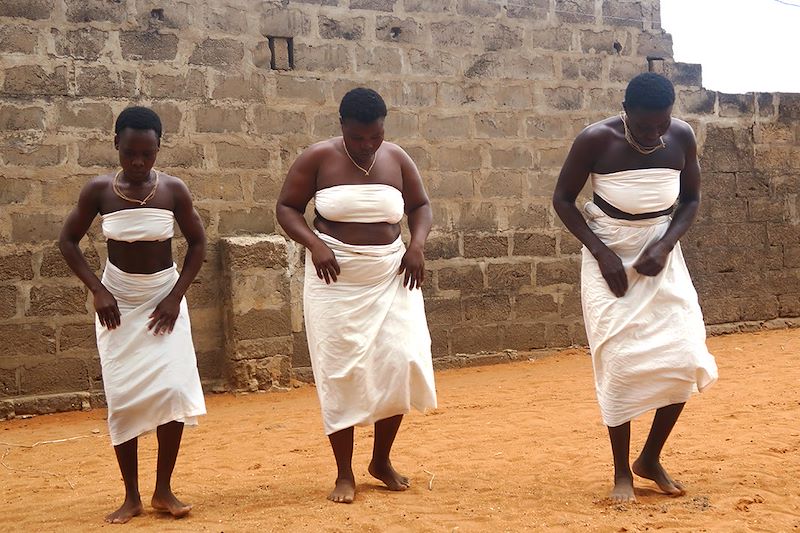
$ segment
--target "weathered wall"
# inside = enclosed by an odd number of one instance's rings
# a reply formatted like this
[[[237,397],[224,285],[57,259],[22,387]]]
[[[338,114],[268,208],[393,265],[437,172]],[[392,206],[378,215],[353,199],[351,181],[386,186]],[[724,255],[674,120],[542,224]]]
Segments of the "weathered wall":
[[[699,219],[682,243],[699,293],[707,324],[729,324],[712,328],[717,331],[732,331],[731,323],[742,323],[738,327],[754,327],[766,321],[769,326],[797,323],[789,318],[800,316],[800,211],[798,201],[800,186],[800,94],[760,94],[734,95],[710,93],[707,106],[709,116],[702,116],[704,143],[701,164],[703,168],[703,201]]]
[[[210,0],[205,2],[141,0],[0,0],[0,372],[0,414],[39,412],[102,402],[102,384],[94,341],[90,298],[60,259],[54,240],[85,179],[117,165],[110,134],[114,115],[132,102],[154,106],[167,126],[158,166],[187,180],[211,240],[207,263],[188,293],[201,373],[208,386],[267,387],[284,383],[289,358],[294,367],[308,366],[299,304],[298,251],[271,238],[220,240],[229,235],[275,233],[274,202],[289,163],[307,144],[337,133],[336,111],[339,98],[353,85],[370,85],[382,93],[391,107],[386,136],[409,150],[421,169],[434,205],[435,227],[428,248],[427,304],[436,357],[485,350],[555,347],[584,342],[577,286],[579,244],[562,230],[550,207],[550,193],[571,139],[584,125],[617,111],[627,79],[648,68],[647,56],[663,57],[652,66],[668,73],[679,87],[677,114],[692,121],[704,146],[705,196],[701,221],[684,242],[710,324],[800,315],[797,188],[800,177],[800,102],[796,95],[724,95],[701,89],[699,66],[672,63],[670,38],[660,29],[658,0]],[[99,269],[105,257],[96,224],[85,242],[90,262]],[[256,252],[265,246],[283,249],[261,266]]]

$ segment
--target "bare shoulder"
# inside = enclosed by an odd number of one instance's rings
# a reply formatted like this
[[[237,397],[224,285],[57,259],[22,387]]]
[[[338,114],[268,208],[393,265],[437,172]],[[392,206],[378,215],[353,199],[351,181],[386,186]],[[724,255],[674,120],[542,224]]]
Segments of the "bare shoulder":
[[[188,187],[184,181],[178,177],[159,171],[159,185],[163,184],[165,187],[174,192],[180,192],[182,193],[189,190]]]
[[[612,140],[619,135],[619,131],[621,120],[617,115],[594,123],[586,127],[577,135],[573,144],[573,148],[587,153],[596,154],[605,149]]]
[[[100,187],[109,186],[113,181],[116,173],[106,173],[90,178],[86,185],[93,187]]]
[[[678,130],[687,131],[693,132],[691,125],[687,122],[681,119],[672,116],[670,127],[674,127]]]
[[[406,152],[398,145],[392,142],[384,141],[381,146],[386,149],[389,153],[396,154],[405,154]]]
[[[341,138],[337,137],[314,143],[303,150],[296,158],[294,164],[305,169],[319,168],[327,158],[336,156],[338,152],[337,143],[341,143]]]
[[[604,139],[610,136],[617,134],[621,124],[621,118],[618,116],[612,116],[589,125],[582,130],[578,136],[591,140]]]
[[[163,187],[168,190],[173,212],[179,206],[191,206],[193,202],[191,193],[188,187],[184,181],[178,177],[159,171],[159,187]]]
[[[96,176],[89,179],[84,186],[81,194],[94,196],[102,193],[111,187],[115,174],[116,173],[109,173]]]
[[[342,142],[341,137],[336,137],[317,142],[307,147],[300,155],[304,157],[324,157],[338,152],[338,145]]]
[[[684,143],[693,145],[696,144],[696,139],[694,131],[690,124],[680,119],[673,117],[670,125],[670,129],[673,134]]]
[[[407,152],[400,146],[392,142],[384,141],[382,146],[386,151],[389,155],[399,162],[411,161],[411,159]]]

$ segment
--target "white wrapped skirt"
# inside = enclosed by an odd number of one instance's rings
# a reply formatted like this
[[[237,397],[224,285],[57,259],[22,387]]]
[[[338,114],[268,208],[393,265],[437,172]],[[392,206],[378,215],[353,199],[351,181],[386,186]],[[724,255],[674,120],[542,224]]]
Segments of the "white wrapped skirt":
[[[581,292],[584,321],[592,355],[596,392],[603,421],[609,427],[619,426],[649,410],[687,401],[693,391],[703,391],[717,380],[717,366],[705,343],[705,329],[699,302],[678,243],[671,252],[663,269],[656,277],[640,275],[633,266],[647,246],[661,238],[670,224],[670,216],[632,221],[615,219],[608,216],[591,201],[585,207],[587,222],[591,230],[613,251],[620,257],[627,273],[629,289],[623,297],[617,298],[611,291],[601,273],[597,261],[585,247],[582,251]]]
[[[419,289],[411,290],[402,286],[403,276],[397,274],[406,248],[400,239],[389,245],[349,245],[325,234],[318,233],[334,253],[341,270],[338,281],[328,284],[318,278],[309,251],[306,256],[304,287],[304,316],[312,367],[322,411],[324,428],[327,435],[357,425],[368,425],[385,418],[407,413],[413,408],[422,411],[437,405],[431,354],[431,341],[425,315],[423,296]]]
[[[179,421],[189,425],[197,425],[197,416],[204,415],[206,411],[192,339],[188,308],[185,297],[181,301],[179,315],[172,332],[155,335],[147,329],[150,315],[161,300],[169,294],[179,277],[176,266],[151,274],[128,274],[107,261],[101,282],[116,298],[121,315],[121,325],[113,330],[105,329],[96,317],[96,333],[98,350],[100,355],[105,394],[108,407],[108,423],[112,444],[116,446],[171,421]]]

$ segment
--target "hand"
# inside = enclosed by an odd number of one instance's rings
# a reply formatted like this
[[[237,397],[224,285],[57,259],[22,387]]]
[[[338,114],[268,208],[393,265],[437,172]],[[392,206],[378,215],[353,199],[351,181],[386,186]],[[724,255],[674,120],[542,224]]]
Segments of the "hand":
[[[608,249],[599,254],[596,258],[602,274],[613,294],[618,297],[624,296],[628,288],[628,281],[626,273],[621,260],[612,250]]]
[[[101,286],[101,288],[93,293],[94,298],[93,302],[100,324],[110,330],[114,329],[121,324],[121,316],[116,299],[106,288]]]
[[[634,269],[639,273],[646,276],[657,276],[663,269],[670,253],[671,249],[661,241],[656,241],[648,246],[633,265]]]
[[[398,275],[405,273],[403,283],[403,287],[407,287],[411,290],[418,288],[423,284],[425,271],[424,266],[424,255],[422,247],[418,247],[411,244],[402,258]]]
[[[166,296],[156,307],[149,317],[151,319],[147,326],[148,330],[152,330],[155,335],[172,332],[180,311],[180,305],[181,299],[170,296]]]
[[[321,241],[318,245],[311,249],[312,261],[316,270],[317,276],[328,284],[337,281],[337,275],[340,274],[340,268],[334,254],[328,246]]]

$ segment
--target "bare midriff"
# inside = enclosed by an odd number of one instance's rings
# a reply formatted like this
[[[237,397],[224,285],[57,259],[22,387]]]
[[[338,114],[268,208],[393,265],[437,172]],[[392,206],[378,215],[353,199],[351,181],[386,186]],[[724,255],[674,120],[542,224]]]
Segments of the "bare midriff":
[[[171,239],[161,241],[146,241],[128,242],[112,240],[107,240],[108,256],[111,263],[124,272],[135,274],[149,274],[161,271],[171,267],[174,263],[172,254]]]
[[[381,245],[390,244],[396,240],[400,234],[400,224],[378,223],[368,223],[336,222],[325,219],[317,214],[314,221],[314,225],[317,230],[342,242],[355,245]]]

